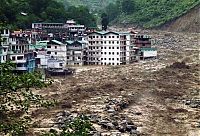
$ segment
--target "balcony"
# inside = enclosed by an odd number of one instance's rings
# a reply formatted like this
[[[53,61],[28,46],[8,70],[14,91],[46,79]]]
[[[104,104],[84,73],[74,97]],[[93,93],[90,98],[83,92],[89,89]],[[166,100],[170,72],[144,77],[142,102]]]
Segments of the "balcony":
[[[16,67],[16,70],[22,71],[26,71],[27,69],[27,67]]]
[[[98,58],[102,56],[101,54],[89,54],[86,56],[91,57],[98,57]]]
[[[23,64],[27,62],[27,60],[25,59],[21,60],[15,60],[11,62],[16,63],[23,63]]]
[[[67,49],[70,50],[83,50],[83,48],[81,47],[74,47],[68,46]]]
[[[89,38],[88,41],[102,41],[102,38],[91,38],[93,39]]]
[[[103,50],[101,49],[88,49],[89,52],[101,52]]]
[[[137,40],[133,42],[136,44],[151,44],[151,41],[145,41]]]

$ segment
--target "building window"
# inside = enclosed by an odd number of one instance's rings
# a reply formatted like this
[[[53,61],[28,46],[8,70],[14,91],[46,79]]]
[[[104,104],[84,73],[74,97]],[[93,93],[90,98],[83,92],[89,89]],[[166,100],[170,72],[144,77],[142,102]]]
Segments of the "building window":
[[[119,47],[116,48],[119,49]]]
[[[103,58],[100,59],[103,60]]]
[[[103,44],[103,41],[101,41],[101,44]]]
[[[108,59],[111,60],[111,58]]]
[[[103,37],[106,38],[106,36]]]
[[[106,44],[106,41],[104,41],[104,44]]]
[[[106,60],[106,58],[103,59]]]
[[[100,48],[103,49],[103,47]]]
[[[69,56],[67,56],[67,59],[69,59]]]
[[[55,52],[55,55],[57,55],[57,52]]]
[[[119,60],[119,58],[116,59]]]
[[[100,37],[103,38],[103,36]]]
[[[52,47],[48,45],[47,48],[51,48]]]
[[[106,54],[106,52],[103,53]]]
[[[4,52],[6,52],[6,48],[4,48]]]
[[[103,48],[106,49],[106,47]]]
[[[117,41],[117,44],[119,44],[119,41]]]
[[[114,47],[111,48],[114,49]]]
[[[108,48],[111,49],[111,47]]]
[[[55,46],[55,49],[57,49],[57,46]]]
[[[114,65],[114,63],[111,64]]]
[[[23,56],[17,56],[17,60],[23,60]]]
[[[119,55],[119,52],[117,52],[117,55]]]
[[[112,52],[112,55],[114,55],[114,52]]]
[[[116,37],[119,38],[119,36]]]
[[[99,38],[97,35],[96,38]]]
[[[51,54],[51,52],[49,51],[47,51],[47,54]]]
[[[114,38],[114,36],[111,37]]]
[[[95,38],[95,36],[92,37]]]
[[[114,58],[111,59],[114,60]]]
[[[61,63],[59,63],[59,66],[62,67],[64,65]]]
[[[103,64],[106,65],[106,63]]]
[[[111,41],[109,41],[109,44],[111,44]]]
[[[108,37],[111,38],[111,36]]]
[[[103,54],[103,52],[100,53]]]
[[[109,52],[109,55],[111,55],[111,52]]]
[[[112,41],[112,44],[114,44],[114,41]]]
[[[15,61],[15,57],[13,55],[12,60],[13,61]]]

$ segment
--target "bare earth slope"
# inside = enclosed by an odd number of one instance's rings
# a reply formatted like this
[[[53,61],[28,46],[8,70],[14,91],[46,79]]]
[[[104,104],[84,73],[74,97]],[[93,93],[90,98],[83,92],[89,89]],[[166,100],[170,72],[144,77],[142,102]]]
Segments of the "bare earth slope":
[[[147,136],[200,136],[200,105],[199,60],[198,34],[175,33],[159,31],[146,32],[153,36],[153,45],[158,48],[159,59],[152,61],[142,62],[124,66],[118,66],[114,67],[110,66],[81,67],[77,69],[76,75],[64,78],[58,78],[54,84],[45,90],[37,91],[49,98],[53,98],[60,101],[59,106],[53,109],[45,110],[44,109],[33,111],[32,115],[35,119],[37,125],[34,129],[35,131],[44,130],[51,128],[55,128],[58,116],[61,111],[68,111],[73,114],[80,113],[89,114],[98,117],[99,121],[105,120],[109,122],[120,122],[125,119],[133,122],[139,132],[135,133],[138,135]],[[114,115],[107,110],[106,109],[113,105],[108,103],[118,100],[122,100],[127,102],[126,106],[117,111]],[[111,125],[110,127],[102,129],[98,122],[93,120],[95,127],[101,132],[106,132],[110,133],[112,129],[116,129]],[[185,61],[187,64],[174,63],[178,61]],[[129,133],[122,133],[122,136],[132,135]]]
[[[185,14],[181,16],[178,18],[171,20],[173,21],[168,22],[160,27],[163,30],[165,30],[179,32],[193,32],[200,33],[200,4],[198,5]]]

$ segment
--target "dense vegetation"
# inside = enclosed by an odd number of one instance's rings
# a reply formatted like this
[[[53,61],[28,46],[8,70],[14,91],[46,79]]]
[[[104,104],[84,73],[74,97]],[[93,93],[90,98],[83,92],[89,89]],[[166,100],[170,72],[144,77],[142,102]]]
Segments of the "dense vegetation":
[[[74,7],[68,6],[67,10],[62,3],[52,0],[1,0],[0,3],[0,22],[4,22],[6,24],[10,24],[12,27],[17,28],[30,28],[32,22],[64,22],[68,19],[73,19],[77,21],[78,23],[83,24],[87,26],[96,26],[96,20],[94,15],[90,13],[88,8],[83,6],[78,7]]]
[[[43,88],[41,87],[46,87],[48,84],[42,81],[41,82],[42,76],[38,73],[27,73],[19,75],[13,73],[13,68],[14,70],[15,66],[13,63],[8,62],[6,63],[1,63],[0,66],[0,135],[7,134],[9,134],[15,136],[21,136],[25,135],[26,131],[29,126],[31,122],[31,117],[26,114],[26,113],[30,112],[30,107],[47,106],[53,105],[54,103],[45,100],[39,95],[35,95],[32,91],[32,89]]]
[[[73,6],[77,6],[82,5],[87,6],[90,10],[94,11],[98,11],[103,9],[104,8],[110,3],[113,3],[117,0],[58,0],[56,1],[63,2],[65,6],[69,5]]]
[[[198,4],[200,4],[200,0],[116,0],[118,1],[114,4],[109,4],[106,8],[106,10],[105,10],[109,17],[110,21],[125,24],[134,24],[148,28],[158,26],[166,22],[183,14]]]

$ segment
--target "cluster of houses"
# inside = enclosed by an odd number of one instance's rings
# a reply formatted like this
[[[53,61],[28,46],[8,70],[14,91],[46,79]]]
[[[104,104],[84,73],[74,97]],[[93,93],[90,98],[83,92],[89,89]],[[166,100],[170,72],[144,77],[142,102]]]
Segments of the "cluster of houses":
[[[74,20],[69,20],[65,23],[33,23],[31,30],[22,31],[22,30],[17,31],[1,30],[1,37],[2,41],[0,45],[0,64],[8,60],[16,63],[16,71],[20,72],[24,72],[26,71],[30,72],[37,68],[62,69],[68,66],[96,65],[123,65],[133,63],[137,61],[153,58],[157,58],[157,52],[156,48],[151,48],[151,37],[147,35],[137,33],[132,31],[128,32],[99,31],[86,29],[84,25],[78,25]]]

